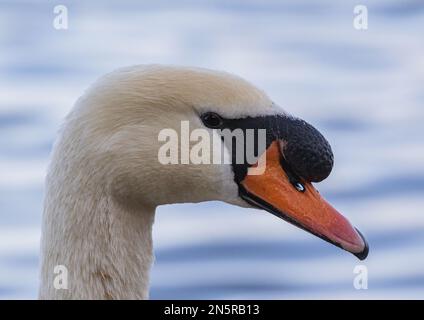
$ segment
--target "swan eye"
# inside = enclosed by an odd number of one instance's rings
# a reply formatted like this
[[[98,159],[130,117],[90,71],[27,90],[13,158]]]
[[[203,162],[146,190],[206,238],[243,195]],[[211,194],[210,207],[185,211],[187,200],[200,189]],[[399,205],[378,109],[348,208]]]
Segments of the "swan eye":
[[[203,114],[201,117],[201,119],[205,126],[206,126],[210,128],[219,128],[221,127],[223,123],[223,119],[218,114],[211,112],[210,112]]]

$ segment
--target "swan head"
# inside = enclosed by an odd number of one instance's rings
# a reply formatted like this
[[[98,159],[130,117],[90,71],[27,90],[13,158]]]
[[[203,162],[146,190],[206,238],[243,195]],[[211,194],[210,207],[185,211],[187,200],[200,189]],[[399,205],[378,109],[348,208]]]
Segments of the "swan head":
[[[163,204],[217,200],[244,207],[253,207],[263,209],[363,259],[367,256],[368,246],[364,238],[346,219],[321,197],[311,182],[323,181],[331,172],[333,165],[333,155],[329,143],[313,126],[302,120],[291,116],[270,100],[266,94],[246,81],[231,74],[203,69],[151,65],[124,68],[102,77],[81,97],[68,118],[64,134],[72,137],[72,150],[78,150],[78,157],[74,153],[73,158],[81,173],[102,188],[119,205],[134,211],[144,206],[156,207]],[[241,139],[224,136],[236,132],[241,135]],[[251,159],[247,159],[247,150],[253,150]],[[218,153],[219,161],[214,158]]]

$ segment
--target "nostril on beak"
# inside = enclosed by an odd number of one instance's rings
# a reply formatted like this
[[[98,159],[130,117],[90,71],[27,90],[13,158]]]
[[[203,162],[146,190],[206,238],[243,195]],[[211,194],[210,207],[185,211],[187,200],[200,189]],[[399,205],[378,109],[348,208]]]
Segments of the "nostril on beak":
[[[288,163],[295,174],[309,182],[318,182],[322,181],[328,177],[332,170],[334,162],[333,152],[328,142],[320,132],[311,125],[304,121],[299,119],[292,119],[290,122],[288,133],[286,137],[286,141],[281,145],[283,150],[283,156]]]

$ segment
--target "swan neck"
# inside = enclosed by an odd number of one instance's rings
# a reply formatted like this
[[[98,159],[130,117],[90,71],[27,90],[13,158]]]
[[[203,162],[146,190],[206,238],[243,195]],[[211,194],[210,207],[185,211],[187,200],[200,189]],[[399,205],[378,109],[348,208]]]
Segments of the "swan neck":
[[[122,207],[104,192],[97,190],[93,193],[85,190],[83,186],[76,186],[70,181],[61,184],[58,173],[53,180],[48,177],[43,222],[43,226],[40,298],[45,299],[144,299],[148,298],[149,273],[153,258],[152,241],[152,227],[154,216],[154,208],[146,207],[133,210]],[[67,279],[65,284],[63,277],[66,273]]]

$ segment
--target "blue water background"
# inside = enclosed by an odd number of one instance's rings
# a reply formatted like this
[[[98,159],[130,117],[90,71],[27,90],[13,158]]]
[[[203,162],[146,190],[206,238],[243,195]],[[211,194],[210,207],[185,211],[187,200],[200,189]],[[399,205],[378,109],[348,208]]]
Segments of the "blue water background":
[[[335,169],[329,179],[318,185],[321,193],[362,230],[369,240],[371,248],[369,259],[361,263],[368,267],[368,290],[354,290],[354,268],[359,262],[352,256],[268,214],[215,202],[159,207],[154,229],[156,261],[152,273],[151,298],[353,298],[424,298],[424,42],[424,1],[361,1],[369,10],[369,29],[363,32],[352,27],[354,1],[259,0],[203,1],[10,1],[0,0],[0,298],[37,298],[39,247],[44,175],[53,141],[62,119],[85,88],[100,75],[122,66],[144,63],[159,63],[201,66],[235,73],[263,88],[275,101],[289,112],[304,118],[319,128],[332,144],[336,157]],[[69,9],[69,30],[61,31],[53,29],[53,6],[64,3]]]

